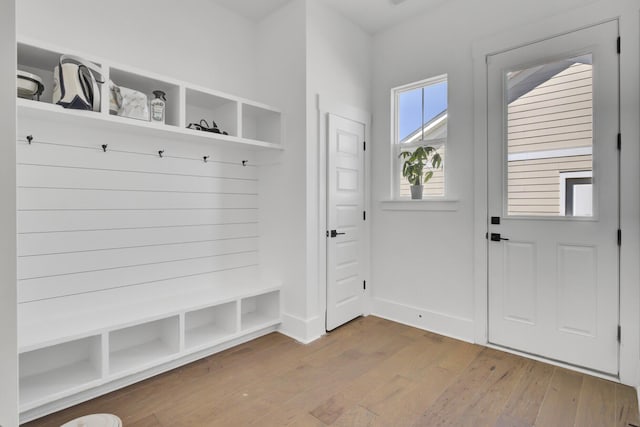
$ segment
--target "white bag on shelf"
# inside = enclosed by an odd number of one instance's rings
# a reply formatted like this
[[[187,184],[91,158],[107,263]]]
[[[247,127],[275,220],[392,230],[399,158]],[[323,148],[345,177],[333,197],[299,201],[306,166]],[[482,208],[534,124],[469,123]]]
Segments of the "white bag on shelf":
[[[57,66],[54,69],[53,84],[53,103],[60,105],[66,108],[97,111],[100,111],[100,100],[101,100],[99,84],[104,83],[102,68],[95,64],[78,57],[70,55],[62,55]]]

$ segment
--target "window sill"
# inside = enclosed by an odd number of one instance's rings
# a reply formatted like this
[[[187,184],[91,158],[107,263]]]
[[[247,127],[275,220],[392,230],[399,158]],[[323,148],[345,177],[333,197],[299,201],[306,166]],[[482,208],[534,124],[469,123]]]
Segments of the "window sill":
[[[389,200],[381,201],[382,210],[403,211],[457,211],[459,206],[459,200],[455,199],[449,199],[435,198],[433,199],[411,200]]]

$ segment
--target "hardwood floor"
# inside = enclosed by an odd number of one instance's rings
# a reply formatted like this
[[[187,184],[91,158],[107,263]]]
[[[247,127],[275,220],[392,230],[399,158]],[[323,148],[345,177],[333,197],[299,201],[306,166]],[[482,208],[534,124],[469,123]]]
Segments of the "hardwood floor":
[[[238,426],[510,426],[640,426],[635,390],[629,387],[487,348],[462,342],[371,316],[357,319],[309,345],[300,344],[277,332],[148,380],[27,424],[27,426],[58,426],[71,419],[91,413],[108,412],[121,416],[125,427]]]

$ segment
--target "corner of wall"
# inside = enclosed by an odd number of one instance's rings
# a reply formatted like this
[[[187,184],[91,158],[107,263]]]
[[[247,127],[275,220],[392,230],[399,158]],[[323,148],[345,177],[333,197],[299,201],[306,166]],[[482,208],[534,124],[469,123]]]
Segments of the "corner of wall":
[[[0,144],[0,192],[2,203],[0,207],[0,343],[0,396],[0,424],[5,427],[18,426],[18,367],[16,273],[16,144],[16,63],[15,0],[0,3],[0,50],[5,58],[0,65],[0,128],[2,144]]]

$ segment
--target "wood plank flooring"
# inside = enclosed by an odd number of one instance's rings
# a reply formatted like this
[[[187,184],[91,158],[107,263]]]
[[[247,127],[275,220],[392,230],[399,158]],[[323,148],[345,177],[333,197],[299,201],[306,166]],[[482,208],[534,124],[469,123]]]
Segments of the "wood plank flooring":
[[[378,318],[371,316],[357,319],[308,345],[298,343],[278,333],[274,333],[167,373],[27,424],[28,427],[57,426],[82,415],[103,412],[114,413],[121,417],[125,427],[239,426],[502,426],[612,426],[621,427],[640,426],[635,390],[629,387],[487,348],[462,342]]]

